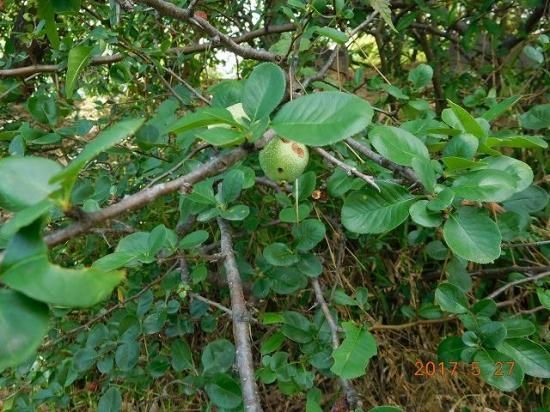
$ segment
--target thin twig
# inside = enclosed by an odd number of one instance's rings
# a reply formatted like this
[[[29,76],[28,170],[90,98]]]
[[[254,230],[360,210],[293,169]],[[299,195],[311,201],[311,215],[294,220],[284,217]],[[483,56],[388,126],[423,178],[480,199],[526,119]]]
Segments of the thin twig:
[[[242,283],[233,248],[233,243],[229,225],[222,219],[218,217],[217,222],[220,229],[221,237],[221,252],[225,257],[224,263],[231,299],[231,305],[233,325],[233,333],[236,347],[237,363],[244,403],[244,411],[259,412],[263,410],[261,404],[256,383],[250,337],[250,316],[246,307]]]
[[[114,305],[105,311],[89,320],[85,323],[66,332],[64,332],[62,336],[53,341],[46,342],[40,349],[45,349],[54,346],[62,341],[84,329],[89,328],[93,324],[103,319],[116,310],[123,307],[128,303],[137,299],[168,276],[177,265],[177,263],[175,263],[163,274],[155,279],[144,287],[140,291],[121,302]]]
[[[338,335],[339,328],[330,312],[322,291],[321,287],[317,278],[312,278],[311,282],[315,293],[317,303],[319,304],[329,326],[331,334],[332,346],[335,351],[340,345],[340,341]],[[351,410],[362,407],[362,403],[357,394],[355,389],[349,380],[342,378],[340,380],[343,391],[344,390],[348,404]]]
[[[517,285],[529,282],[534,282],[544,278],[550,276],[550,271],[544,272],[537,275],[532,276],[521,279],[508,283],[500,288],[496,290],[487,296],[487,298],[492,299],[504,292],[510,288]]]
[[[361,172],[355,167],[347,164],[341,161],[325,150],[319,147],[314,147],[313,150],[319,154],[328,161],[343,169],[349,175],[354,175],[360,178],[365,181],[369,184],[374,187],[380,192],[380,187],[376,184],[374,177],[365,174]]]
[[[521,247],[540,246],[550,244],[550,240],[544,240],[540,241],[522,243],[517,243],[503,244],[502,247],[505,248],[517,248]]]
[[[347,144],[356,150],[364,155],[369,159],[373,161],[379,165],[401,175],[411,183],[420,184],[419,180],[413,170],[403,166],[398,165],[387,159],[386,159],[368,148],[367,146],[352,138],[349,138],[345,140]]]

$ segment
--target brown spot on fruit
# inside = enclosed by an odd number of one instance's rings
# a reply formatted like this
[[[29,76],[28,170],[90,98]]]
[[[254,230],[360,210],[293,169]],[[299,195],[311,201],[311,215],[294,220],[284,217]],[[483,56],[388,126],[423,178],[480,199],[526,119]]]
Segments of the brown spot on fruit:
[[[283,172],[283,168],[279,167],[278,166],[277,170],[280,174],[281,173]]]
[[[305,153],[303,148],[299,145],[295,143],[292,143],[292,149],[299,157],[303,158]]]

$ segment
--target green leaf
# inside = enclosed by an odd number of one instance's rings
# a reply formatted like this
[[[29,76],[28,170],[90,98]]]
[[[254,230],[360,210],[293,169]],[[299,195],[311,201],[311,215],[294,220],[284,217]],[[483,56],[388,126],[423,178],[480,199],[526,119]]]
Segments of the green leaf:
[[[286,244],[280,243],[273,243],[264,248],[263,255],[269,264],[276,266],[289,266],[294,264],[298,262],[299,258]]]
[[[300,272],[309,277],[317,277],[321,274],[323,269],[322,264],[319,258],[312,254],[303,254],[300,256],[300,260],[296,267]]]
[[[115,252],[104,256],[93,263],[92,266],[95,269],[103,271],[110,271],[126,266],[133,266],[133,265],[137,257],[132,253],[122,252]]]
[[[305,412],[323,412],[323,411],[320,404],[321,400],[321,392],[318,388],[313,388],[307,392],[306,399],[306,405]]]
[[[530,45],[528,45],[524,47],[522,51],[525,56],[527,56],[527,58],[540,65],[544,62],[544,54],[542,53],[540,48],[536,48]]]
[[[124,272],[104,272],[94,268],[77,270],[64,268],[50,264],[45,256],[38,256],[33,258],[29,258],[18,264],[14,265],[2,275],[3,283],[28,296],[43,302],[58,306],[71,307],[88,307],[100,302],[107,298],[115,287],[124,279]]]
[[[546,129],[550,128],[550,104],[543,104],[531,107],[528,111],[520,116],[520,122],[521,126],[525,129],[530,129],[535,130]]]
[[[438,211],[443,210],[449,207],[454,199],[454,192],[449,188],[445,188],[437,194],[437,197],[431,200],[427,204],[427,209],[434,211]]]
[[[418,66],[409,72],[408,77],[408,81],[412,83],[414,88],[419,89],[425,87],[430,83],[433,76],[433,70],[431,66],[426,64],[419,64]]]
[[[213,404],[225,410],[232,410],[238,407],[242,402],[242,397],[239,383],[232,377],[226,374],[217,374],[209,379],[205,386],[205,390]]]
[[[486,138],[486,133],[484,129],[480,125],[473,116],[472,116],[464,109],[458,105],[447,99],[449,105],[453,112],[459,120],[463,127],[466,132],[471,134],[482,140]]]
[[[179,134],[193,129],[200,128],[211,125],[215,125],[226,124],[232,126],[239,126],[239,123],[235,120],[230,112],[224,108],[214,107],[210,108],[204,108],[192,113],[186,115],[172,124],[171,126],[166,129],[169,134],[170,132]]]
[[[367,412],[402,412],[404,411],[400,408],[395,406],[383,405],[381,406],[377,406],[373,408],[369,409],[369,411]]]
[[[506,338],[507,334],[507,330],[505,326],[502,322],[490,321],[483,324],[479,327],[479,336],[481,337],[482,341],[484,347],[489,347],[494,348],[502,342]]]
[[[326,232],[325,225],[320,221],[316,219],[307,219],[292,227],[292,234],[297,241],[296,249],[302,252],[308,251],[316,246],[319,242],[323,240]]]
[[[532,213],[537,212],[544,209],[548,203],[549,197],[548,193],[540,187],[536,186],[530,186],[521,192],[517,192],[503,203],[504,208],[509,211]]]
[[[427,149],[423,142],[411,133],[403,129],[391,126],[376,126],[369,132],[369,138],[373,146],[381,155],[397,164],[405,166],[412,166],[413,159],[417,157],[429,159],[429,154]]]
[[[204,349],[201,356],[201,361],[204,374],[213,374],[222,373],[228,371],[234,363],[235,357],[235,347],[231,342],[225,339],[218,339],[208,344]]]
[[[222,182],[221,193],[221,199],[223,203],[228,204],[236,200],[239,196],[243,187],[244,181],[244,174],[241,170],[237,169],[233,169],[226,173]]]
[[[16,213],[12,218],[0,227],[0,237],[8,238],[17,232],[22,228],[31,224],[42,216],[49,212],[53,205],[48,199],[45,199]]]
[[[550,289],[536,288],[537,296],[542,305],[543,306],[547,309],[550,309]]]
[[[266,354],[271,353],[277,350],[281,347],[285,340],[285,335],[280,332],[276,332],[272,334],[272,335],[265,339],[262,338],[260,349],[260,354]]]
[[[411,195],[401,186],[395,184],[382,182],[379,184],[381,191],[379,192],[371,188],[361,191],[354,192],[345,198],[341,214],[342,224],[349,230],[356,233],[383,233],[391,230],[398,226],[406,220],[409,214],[409,207],[413,203],[415,198]]]
[[[456,314],[467,313],[468,311],[468,301],[463,291],[456,286],[445,281],[438,286],[435,292],[435,301],[444,311]]]
[[[55,97],[51,95],[35,94],[27,100],[27,108],[33,117],[35,119],[39,122],[44,124],[48,124],[51,126],[55,126],[57,122],[58,117],[58,112]],[[29,140],[26,137],[25,140]]]
[[[58,49],[60,45],[60,41],[55,20],[55,15],[53,6],[51,0],[38,0],[38,4],[37,11],[38,16],[45,21],[46,34],[51,45],[54,49]]]
[[[12,290],[5,289],[0,289],[0,339],[0,372],[9,367],[13,367],[27,360],[38,348],[49,327],[49,311],[47,306]]]
[[[180,337],[172,343],[171,348],[171,364],[173,368],[176,372],[180,372],[183,370],[192,370],[194,366],[193,363],[193,359],[191,350],[187,342]]]
[[[241,221],[245,219],[250,213],[250,208],[245,205],[235,205],[226,210],[222,210],[220,214],[223,219],[234,221]]]
[[[277,65],[272,63],[262,63],[254,68],[245,84],[242,99],[243,108],[252,121],[264,118],[270,115],[279,104],[284,96],[286,85],[286,80],[285,75],[281,68]]]
[[[499,117],[520,100],[522,96],[511,96],[498,103],[494,105],[481,116],[489,122]]]
[[[514,178],[507,172],[495,169],[486,169],[473,171],[459,177],[453,183],[452,189],[456,196],[469,200],[488,202],[501,202],[511,197],[516,190],[516,183]]]
[[[437,358],[438,362],[444,362],[447,367],[450,365],[450,362],[457,362],[461,361],[461,353],[466,347],[461,338],[457,336],[449,336],[442,340],[439,344],[437,352]]]
[[[443,234],[445,241],[454,254],[467,260],[479,263],[490,263],[497,259],[501,253],[500,245],[501,241],[501,236],[498,227],[494,221],[481,211],[469,208],[460,208],[457,214],[450,215],[443,228]]]
[[[56,13],[75,13],[79,11],[81,4],[81,0],[52,0],[53,6]]]
[[[488,164],[483,162],[471,160],[460,157],[446,156],[441,159],[446,167],[447,171],[452,172],[459,170],[484,167]]]
[[[425,227],[437,227],[441,225],[442,221],[441,215],[437,212],[429,211],[427,208],[428,200],[420,200],[410,206],[409,212],[413,221],[418,224]]]
[[[431,160],[427,159],[423,157],[415,157],[412,161],[411,165],[416,174],[416,175],[428,193],[433,193],[435,188],[436,180],[436,174],[433,166]]]
[[[374,10],[378,12],[385,22],[393,31],[397,32],[397,31],[393,24],[392,20],[392,16],[390,6],[390,0],[368,0],[369,4]]]
[[[213,127],[215,128],[205,129],[200,131],[196,133],[197,137],[214,146],[220,146],[224,147],[237,145],[243,142],[245,138],[244,134],[240,131],[232,129],[221,127]]]
[[[122,397],[120,391],[117,387],[110,387],[102,396],[99,401],[98,406],[97,412],[120,412],[122,409]]]
[[[299,205],[297,211],[295,207],[290,207],[282,209],[279,214],[279,218],[281,222],[288,223],[294,223],[299,222],[303,220],[308,217],[311,211],[311,207],[306,204]]]
[[[121,141],[125,138],[135,133],[143,123],[145,119],[129,119],[118,122],[99,133],[92,141],[88,143],[76,158],[64,169],[49,180],[50,184],[61,182],[64,187],[66,198],[67,198],[81,169],[90,161],[98,155]]]
[[[370,123],[373,116],[373,110],[368,102],[356,96],[340,92],[321,92],[300,97],[284,105],[276,115],[273,121],[272,126],[278,134],[286,138],[311,146],[321,146],[330,144],[340,141],[364,130]]]
[[[75,352],[73,358],[74,362],[74,366],[77,371],[82,372],[89,370],[96,362],[98,358],[98,352],[92,348],[85,347],[80,349]]]
[[[315,334],[313,324],[303,315],[297,312],[289,311],[283,312],[284,323],[281,328],[281,332],[288,338],[296,342],[304,344],[313,341]]]
[[[204,230],[198,230],[188,234],[182,238],[178,244],[179,249],[191,249],[195,248],[199,246],[207,240],[209,236],[208,232]]]
[[[489,138],[487,142],[488,144],[491,143],[491,147],[498,147],[521,148],[530,148],[537,149],[541,148],[545,149],[548,148],[548,144],[542,137],[536,136],[507,136],[509,137],[497,138]]]
[[[550,354],[544,347],[530,340],[521,338],[514,338],[510,339],[507,339],[499,345],[497,347],[498,351],[506,355],[515,360],[527,375],[546,379],[550,378]]]
[[[532,184],[534,176],[531,168],[525,163],[519,160],[506,156],[486,157],[483,161],[487,163],[487,168],[491,170],[498,170],[506,173],[514,179],[514,185],[516,192],[522,191],[528,188]]]
[[[6,250],[4,259],[0,268],[0,278],[4,284],[34,299],[54,305],[70,307],[86,307],[91,306],[105,299],[124,278],[124,272],[104,272],[93,268],[76,270],[63,268],[49,263],[47,256],[47,249],[42,239],[40,231],[40,221],[23,228],[11,239]]]
[[[513,362],[513,360],[507,356],[494,350],[480,350],[474,357],[474,361],[478,363],[481,377],[489,384],[503,391],[512,391],[518,388],[521,384],[523,382],[524,374],[520,366],[516,364],[513,368],[511,376],[508,374],[509,370],[509,362]]]
[[[345,322],[341,324],[347,336],[339,347],[333,351],[332,355],[334,359],[334,363],[330,370],[342,379],[353,379],[365,375],[369,359],[377,354],[377,346],[374,337],[366,330],[360,327],[356,327],[352,322]]]
[[[92,55],[93,47],[81,45],[73,48],[69,51],[65,87],[65,94],[68,99],[72,98],[78,76],[82,69],[90,62]]]
[[[300,201],[308,199],[315,189],[316,185],[316,173],[313,171],[309,171],[302,174],[298,179],[298,200]],[[293,190],[293,193],[296,194],[296,190]]]
[[[348,39],[348,38],[347,34],[336,29],[329,27],[324,26],[326,27],[316,27],[315,31],[320,35],[328,38],[339,44],[345,44]]]
[[[507,331],[507,339],[524,337],[532,335],[536,332],[536,327],[531,321],[523,319],[514,318],[510,318],[502,321]]]
[[[136,341],[130,340],[123,343],[117,347],[115,354],[115,362],[118,368],[123,371],[129,371],[134,368],[137,364],[139,359],[139,351],[140,353],[139,345]]]
[[[26,157],[20,158],[8,157],[0,160],[0,196],[0,206],[11,211],[20,211],[36,204],[47,198],[49,195],[60,187],[58,184],[52,184],[48,183],[51,177],[57,174],[61,170],[61,166],[57,163],[49,159],[37,157]]]
[[[479,140],[473,135],[469,133],[460,133],[452,138],[445,146],[443,150],[443,154],[447,157],[456,157],[468,159],[473,159],[479,147]]]

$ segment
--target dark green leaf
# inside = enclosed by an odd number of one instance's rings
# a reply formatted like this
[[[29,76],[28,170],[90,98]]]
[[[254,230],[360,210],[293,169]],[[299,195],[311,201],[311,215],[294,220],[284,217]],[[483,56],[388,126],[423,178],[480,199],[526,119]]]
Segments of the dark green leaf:
[[[9,289],[0,289],[0,339],[0,372],[9,367],[13,367],[25,361],[36,351],[47,332],[49,327],[49,311],[47,306],[41,303]]]
[[[358,233],[383,233],[391,230],[398,226],[406,220],[409,214],[409,207],[414,201],[414,197],[408,193],[405,189],[398,185],[389,183],[380,183],[380,192],[370,189],[363,191],[354,192],[345,199],[341,214],[342,219],[342,223],[348,230]]]
[[[390,126],[376,126],[369,132],[369,138],[373,146],[381,155],[397,164],[407,166],[412,166],[413,159],[417,157],[427,159],[429,159],[429,154],[427,149],[423,142],[415,136],[406,130]]]
[[[272,126],[276,132],[286,138],[311,146],[321,146],[334,143],[349,137],[362,131],[370,124],[373,114],[373,110],[368,102],[356,96],[340,92],[322,92],[301,97],[284,105],[274,118]]]
[[[449,247],[456,255],[468,260],[478,263],[488,263],[492,262],[500,256],[501,252],[500,246],[501,240],[501,236],[498,227],[494,221],[490,219],[487,215],[480,211],[461,208],[458,213],[450,216],[444,226],[443,230],[443,234],[445,241]]]
[[[245,84],[242,97],[243,108],[252,121],[269,116],[281,101],[285,92],[286,83],[285,74],[279,66],[272,63],[262,63],[254,68]]]

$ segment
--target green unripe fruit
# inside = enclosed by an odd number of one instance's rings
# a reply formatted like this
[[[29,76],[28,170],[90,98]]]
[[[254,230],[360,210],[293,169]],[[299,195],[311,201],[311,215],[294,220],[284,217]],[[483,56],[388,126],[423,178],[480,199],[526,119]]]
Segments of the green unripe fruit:
[[[305,145],[295,142],[280,138],[275,138],[266,145],[259,153],[259,161],[262,169],[267,177],[278,182],[283,181],[292,182],[298,178],[304,171],[309,161],[309,154],[308,149]]]

